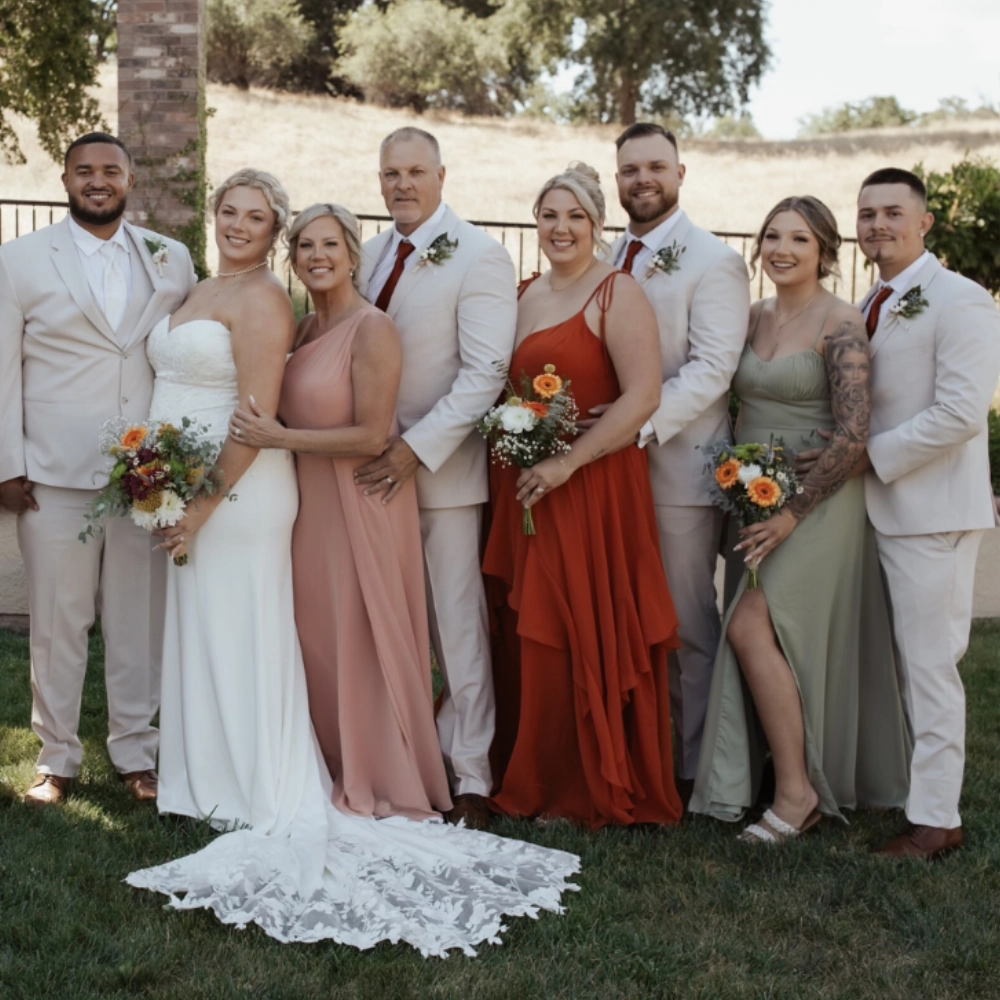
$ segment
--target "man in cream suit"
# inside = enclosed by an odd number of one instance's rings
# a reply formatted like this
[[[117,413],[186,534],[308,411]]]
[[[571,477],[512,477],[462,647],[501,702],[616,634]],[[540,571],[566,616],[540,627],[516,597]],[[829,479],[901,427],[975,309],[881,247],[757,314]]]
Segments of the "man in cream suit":
[[[682,647],[671,660],[672,719],[679,743],[679,789],[686,802],[695,776],[720,629],[714,580],[721,528],[721,512],[710,503],[702,446],[729,436],[728,391],[746,339],[749,310],[749,278],[742,256],[711,234],[693,225],[679,206],[679,190],[685,175],[674,136],[656,124],[638,123],[628,127],[617,140],[617,179],[620,203],[631,219],[625,234],[612,246],[611,262],[632,274],[642,285],[658,317],[664,378],[660,407],[640,434],[640,445],[647,448],[664,565],[678,616]]]
[[[82,762],[82,746],[77,734],[89,630],[99,609],[106,648],[110,759],[136,799],[155,800],[157,732],[151,723],[159,704],[157,605],[151,537],[125,519],[109,522],[105,534],[82,545],[78,538],[88,504],[95,495],[95,474],[107,466],[97,446],[102,422],[118,415],[137,422],[147,418],[154,376],[145,356],[144,340],[154,324],[181,303],[195,282],[190,256],[182,245],[121,221],[134,178],[129,153],[116,137],[94,132],[75,141],[67,150],[63,180],[71,212],[66,220],[0,246],[0,502],[18,517],[18,535],[28,583],[31,630],[33,729],[42,742],[37,779],[24,798],[29,805],[61,804]]]
[[[958,806],[964,772],[965,696],[957,665],[968,647],[976,557],[983,532],[997,522],[989,475],[987,415],[1000,375],[1000,314],[991,296],[979,285],[944,268],[924,248],[924,237],[933,224],[923,182],[910,172],[891,168],[877,171],[864,181],[859,197],[857,229],[862,251],[878,266],[879,280],[861,304],[871,341],[871,431],[867,448],[866,498],[890,595],[906,705],[914,742],[910,793],[905,809],[910,828],[880,849],[882,856],[932,858],[961,846],[964,840]]]
[[[369,492],[384,491],[384,502],[390,502],[404,480],[415,474],[424,546],[431,638],[446,684],[437,722],[443,753],[453,787],[455,807],[449,818],[480,829],[488,823],[487,798],[492,784],[488,755],[494,732],[494,702],[486,604],[480,568],[481,507],[488,498],[487,451],[474,425],[495,402],[504,384],[503,370],[512,355],[516,321],[516,281],[512,261],[503,247],[479,229],[459,219],[441,199],[445,172],[436,138],[416,128],[402,128],[384,139],[379,155],[382,195],[395,224],[364,245],[361,291],[392,318],[402,335],[403,367],[397,414],[403,436],[393,441],[382,456],[357,471],[356,478]]]

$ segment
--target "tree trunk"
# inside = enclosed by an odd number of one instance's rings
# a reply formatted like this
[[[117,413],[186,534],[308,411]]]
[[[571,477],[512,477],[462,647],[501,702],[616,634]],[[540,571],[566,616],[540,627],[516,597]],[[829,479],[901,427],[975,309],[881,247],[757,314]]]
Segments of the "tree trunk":
[[[639,94],[639,84],[630,78],[627,74],[623,74],[621,80],[619,91],[619,105],[618,112],[621,125],[632,125],[636,120],[636,110]]]

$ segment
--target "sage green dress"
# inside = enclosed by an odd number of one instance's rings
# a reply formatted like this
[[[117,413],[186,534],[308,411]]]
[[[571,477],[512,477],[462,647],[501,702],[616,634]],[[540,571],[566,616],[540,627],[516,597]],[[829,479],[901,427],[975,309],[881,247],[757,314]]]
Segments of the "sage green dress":
[[[867,522],[863,477],[854,477],[816,507],[760,565],[760,579],[778,640],[795,676],[802,702],[808,775],[819,796],[821,813],[842,818],[841,810],[863,806],[902,807],[907,796],[910,747],[895,662],[890,621],[871,525]],[[715,665],[699,765],[690,810],[734,822],[756,801],[767,750],[766,741],[736,657],[725,637],[729,620],[746,587],[742,553],[732,553],[727,568],[727,595],[735,591],[724,620],[723,635]],[[743,403],[735,437],[738,443],[767,442],[772,434],[794,451],[817,446],[816,429],[834,427],[824,358],[813,349],[763,362],[748,344],[744,351],[732,386]]]

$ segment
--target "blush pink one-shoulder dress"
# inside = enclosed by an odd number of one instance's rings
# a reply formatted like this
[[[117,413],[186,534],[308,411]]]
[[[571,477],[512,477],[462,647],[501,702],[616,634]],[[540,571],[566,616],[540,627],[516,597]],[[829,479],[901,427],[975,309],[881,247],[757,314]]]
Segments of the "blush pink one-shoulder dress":
[[[415,486],[412,478],[387,506],[380,495],[365,496],[352,475],[368,458],[334,459],[301,453],[296,457],[300,504],[292,545],[295,615],[306,670],[311,718],[334,784],[334,804],[343,811],[364,816],[425,818],[452,807],[434,719],[423,562]],[[298,348],[288,363],[278,412],[288,427],[306,429],[333,428],[354,423],[354,397],[351,373],[352,345],[364,318],[376,310],[367,306]]]

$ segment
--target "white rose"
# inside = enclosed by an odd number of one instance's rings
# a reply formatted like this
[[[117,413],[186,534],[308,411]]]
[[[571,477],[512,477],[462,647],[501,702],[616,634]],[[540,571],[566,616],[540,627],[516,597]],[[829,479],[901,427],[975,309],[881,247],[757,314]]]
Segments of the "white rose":
[[[522,406],[506,406],[501,416],[501,422],[504,429],[509,432],[517,434],[532,430],[538,421],[534,413]]]
[[[740,482],[745,486],[762,475],[762,470],[760,466],[755,464],[741,467],[738,476]]]

